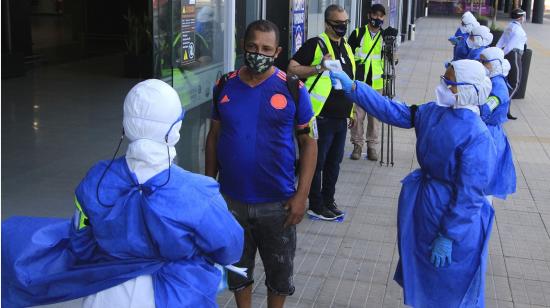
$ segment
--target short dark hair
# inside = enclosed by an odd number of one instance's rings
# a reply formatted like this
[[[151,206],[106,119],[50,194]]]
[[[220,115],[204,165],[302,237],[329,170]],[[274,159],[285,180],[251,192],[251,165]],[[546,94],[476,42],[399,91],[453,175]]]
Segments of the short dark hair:
[[[344,12],[345,10],[342,6],[335,4],[331,4],[325,9],[324,13],[324,17],[325,21],[329,19],[331,13],[336,11],[339,12]]]
[[[525,15],[526,15],[525,11],[524,11],[520,8],[519,8],[512,10],[512,12],[510,14],[511,18],[514,19],[518,19]]]
[[[248,25],[245,31],[244,38],[244,42],[246,43],[250,39],[254,32],[258,31],[261,32],[274,32],[275,34],[276,42],[277,46],[279,45],[280,33],[278,27],[274,23],[267,20],[256,20]]]
[[[375,13],[382,13],[385,17],[386,13],[385,8],[382,4],[377,4],[379,3],[372,5],[369,12],[370,14]]]

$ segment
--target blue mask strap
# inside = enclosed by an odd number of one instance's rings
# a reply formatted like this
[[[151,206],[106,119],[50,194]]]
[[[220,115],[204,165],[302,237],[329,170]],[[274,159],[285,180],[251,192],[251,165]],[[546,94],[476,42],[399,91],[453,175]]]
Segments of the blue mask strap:
[[[163,186],[167,185],[170,180],[171,176],[171,172],[172,158],[170,157],[170,153],[168,144],[166,144],[167,153],[168,159],[168,175],[166,180],[163,184],[156,186],[158,185],[153,185],[152,184],[153,188],[152,192],[154,192],[158,189],[162,188]],[[171,125],[168,131],[165,136],[165,142],[168,143],[168,137],[172,129],[176,124],[184,119],[185,113],[185,111],[182,107],[182,112],[178,118]]]
[[[168,142],[168,137],[171,131],[176,124],[184,119],[185,113],[185,111],[182,107],[182,112],[178,118],[172,123],[169,129],[165,135],[165,142]]]
[[[446,79],[443,75],[439,77],[444,81],[445,84],[449,86],[450,85],[458,86],[463,85],[468,85],[473,86],[476,91],[477,94],[479,94],[479,91],[476,85],[470,83],[462,82],[456,82]]]
[[[481,64],[482,63],[487,63],[495,61],[498,61],[501,67],[501,71],[503,71],[503,69],[502,60],[501,60],[497,58],[495,59],[482,60],[480,59]],[[493,77],[495,77],[494,75]],[[505,79],[506,81],[506,78]]]
[[[496,59],[480,60],[481,63],[487,63],[495,61],[498,61],[500,64],[502,69],[502,61],[500,59],[496,58]]]

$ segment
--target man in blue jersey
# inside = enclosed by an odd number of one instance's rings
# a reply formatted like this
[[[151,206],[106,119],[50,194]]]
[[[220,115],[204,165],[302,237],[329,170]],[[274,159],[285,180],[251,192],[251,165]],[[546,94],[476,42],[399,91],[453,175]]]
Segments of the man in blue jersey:
[[[296,245],[296,226],[303,218],[312,177],[316,166],[317,149],[315,127],[312,108],[308,93],[301,82],[297,84],[299,100],[295,102],[286,80],[286,74],[273,66],[274,61],[281,51],[277,26],[266,20],[252,22],[246,29],[244,40],[245,66],[229,75],[225,82],[219,82],[215,91],[211,124],[206,147],[206,175],[218,178],[221,191],[227,202],[230,210],[245,230],[245,246],[241,260],[234,265],[248,268],[248,278],[229,273],[229,289],[233,291],[238,307],[250,307],[256,250],[260,253],[265,270],[269,307],[283,307],[286,296],[292,295],[295,289],[293,283],[293,262]],[[300,150],[298,184],[295,188],[295,149],[294,136],[296,136]]]

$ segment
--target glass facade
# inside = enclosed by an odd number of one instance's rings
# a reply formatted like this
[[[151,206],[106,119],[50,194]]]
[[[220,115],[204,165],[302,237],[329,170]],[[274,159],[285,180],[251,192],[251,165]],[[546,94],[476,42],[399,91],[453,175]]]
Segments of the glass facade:
[[[183,106],[186,110],[186,115],[181,132],[181,139],[177,146],[178,158],[178,164],[189,170],[200,171],[204,169],[204,147],[208,126],[212,88],[216,80],[224,72],[223,53],[225,41],[224,28],[224,20],[225,0],[153,0],[153,24],[154,48],[153,57],[155,77],[163,80],[172,85],[179,94]]]
[[[491,16],[493,12],[493,2],[489,0],[433,0],[428,2],[428,10],[430,14],[439,15],[451,15],[456,14],[460,15],[467,11],[471,11],[471,12],[486,16]]]
[[[178,164],[188,170],[199,172],[204,171],[204,155],[206,138],[209,127],[209,119],[211,111],[211,103],[212,89],[216,80],[227,71],[227,60],[224,61],[224,51],[233,46],[236,39],[242,37],[248,23],[259,18],[261,13],[261,1],[239,0],[234,1],[220,0],[152,0],[154,49],[153,56],[154,76],[172,85],[179,95],[186,114],[181,131],[181,139],[177,146],[178,158]],[[227,3],[235,6],[235,25],[226,24],[225,19],[228,8]],[[237,43],[232,55],[235,59],[236,67],[242,66],[242,52]]]
[[[280,25],[282,35],[287,35],[292,40],[308,38],[316,36],[324,31],[324,11],[327,6],[333,3],[341,5],[347,10],[351,20],[349,33],[360,24],[361,6],[368,1],[356,0],[275,0],[151,0],[152,18],[154,76],[172,85],[179,94],[186,113],[181,132],[181,139],[177,146],[178,164],[188,170],[199,172],[204,171],[204,154],[206,137],[208,133],[212,91],[215,81],[224,73],[242,65],[242,55],[241,40],[247,25],[252,21],[269,16],[293,16],[289,19],[292,24],[287,27]],[[398,0],[384,0],[387,7]],[[279,10],[277,14],[266,12],[267,8]],[[393,16],[394,12],[390,8],[391,22],[399,20]],[[295,43],[290,41],[289,46]]]

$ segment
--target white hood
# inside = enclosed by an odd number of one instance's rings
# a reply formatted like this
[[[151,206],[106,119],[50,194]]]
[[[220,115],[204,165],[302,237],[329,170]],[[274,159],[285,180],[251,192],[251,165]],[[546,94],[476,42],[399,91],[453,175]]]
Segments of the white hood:
[[[174,89],[163,81],[155,79],[151,79],[139,83],[130,90],[125,99],[124,108],[123,124],[125,133],[130,142],[126,155],[126,159],[130,168],[136,175],[140,183],[144,183],[150,178],[168,168],[171,162],[176,155],[175,145],[179,140],[179,131],[181,127],[184,112],[178,95]]]
[[[470,34],[470,37],[467,42],[469,48],[476,49],[481,47],[485,47],[490,45],[493,39],[493,34],[491,33],[489,28],[485,26],[478,26],[473,28]],[[475,40],[473,42],[469,39],[472,38]]]
[[[487,59],[485,60],[490,61],[491,65],[490,77],[493,77],[499,75],[507,76],[511,68],[511,66],[508,60],[504,58],[504,54],[503,50],[497,47],[490,47],[485,49],[480,53]]]
[[[492,88],[492,84],[490,79],[486,75],[484,66],[480,62],[472,60],[460,60],[451,62],[455,72],[456,81],[459,83],[467,83],[472,85],[461,85],[457,86],[458,90],[458,99],[456,105],[457,108],[462,108],[472,106],[476,106],[484,104],[490,93]]]
[[[461,18],[462,23],[460,28],[463,33],[470,33],[474,27],[476,27],[480,25],[476,18],[475,17],[471,12],[468,11],[463,14],[462,19]]]

